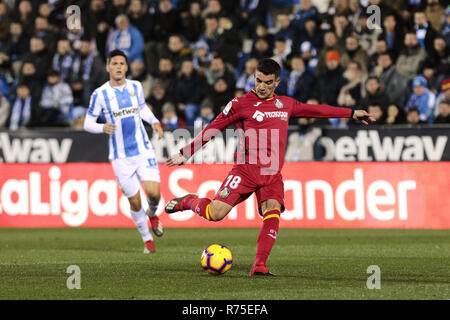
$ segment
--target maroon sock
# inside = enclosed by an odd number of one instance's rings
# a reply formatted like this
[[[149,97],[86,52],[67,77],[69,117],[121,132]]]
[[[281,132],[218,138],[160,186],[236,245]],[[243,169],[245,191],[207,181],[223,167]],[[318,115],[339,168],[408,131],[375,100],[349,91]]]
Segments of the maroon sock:
[[[194,212],[203,218],[210,221],[214,221],[211,215],[210,205],[211,201],[210,199],[206,198],[192,198],[186,200],[186,206]]]
[[[280,210],[276,209],[268,211],[263,215],[263,224],[257,239],[257,248],[255,261],[255,265],[263,264],[265,265],[272,248],[275,242],[276,238],[278,234],[279,224]]]

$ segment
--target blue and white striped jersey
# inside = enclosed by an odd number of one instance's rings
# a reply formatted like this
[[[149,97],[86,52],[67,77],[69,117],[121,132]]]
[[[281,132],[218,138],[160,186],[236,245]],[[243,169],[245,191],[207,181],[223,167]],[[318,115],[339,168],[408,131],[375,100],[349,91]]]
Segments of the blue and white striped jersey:
[[[109,160],[135,156],[143,153],[153,148],[144,127],[140,113],[143,108],[148,108],[145,101],[142,84],[140,82],[126,79],[125,84],[121,90],[117,87],[112,87],[109,81],[98,88],[92,94],[87,115],[97,118],[102,113],[107,122],[116,124],[116,128],[115,133],[109,136]]]

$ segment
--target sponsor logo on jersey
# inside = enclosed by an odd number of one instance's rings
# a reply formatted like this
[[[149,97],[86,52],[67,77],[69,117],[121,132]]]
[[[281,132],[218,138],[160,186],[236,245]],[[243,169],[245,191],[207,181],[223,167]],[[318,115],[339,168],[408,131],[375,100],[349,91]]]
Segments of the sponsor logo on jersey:
[[[260,102],[256,102],[253,106],[257,107],[258,105],[262,103],[262,101],[258,101]]]
[[[225,187],[226,188],[221,189],[219,193],[219,195],[221,198],[225,198],[229,196],[230,192],[230,190],[229,189]]]
[[[117,111],[112,111],[112,114],[115,119],[120,119],[129,117],[134,116],[138,114],[138,107],[127,107],[129,108],[124,108]]]
[[[280,111],[267,112],[255,111],[255,112],[252,117],[254,119],[256,119],[256,121],[261,122],[264,120],[264,117],[271,118],[281,118],[281,120],[287,121],[288,119],[288,112]]]
[[[277,99],[275,101],[275,105],[278,109],[282,109],[283,108],[283,104],[281,100]]]
[[[223,112],[226,116],[230,110],[232,106],[232,101],[230,101],[226,106],[223,111]]]

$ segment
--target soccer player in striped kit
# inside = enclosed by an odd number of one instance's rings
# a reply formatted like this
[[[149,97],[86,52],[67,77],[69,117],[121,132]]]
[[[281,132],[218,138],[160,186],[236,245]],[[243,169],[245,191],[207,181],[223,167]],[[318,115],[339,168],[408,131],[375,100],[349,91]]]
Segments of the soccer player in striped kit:
[[[156,236],[163,236],[163,227],[156,214],[157,207],[160,200],[160,176],[154,150],[145,130],[142,120],[150,124],[160,139],[163,135],[163,131],[159,122],[145,102],[142,83],[126,79],[126,73],[128,69],[128,62],[125,53],[119,50],[113,50],[108,54],[106,69],[109,74],[110,80],[94,91],[91,97],[88,111],[85,118],[84,129],[92,133],[105,133],[109,135],[109,158],[111,162],[120,187],[130,203],[131,215],[136,224],[145,245],[144,253],[155,252],[154,242],[147,223],[147,215],[150,220],[152,229]],[[142,182],[147,196],[149,208],[146,213],[141,204],[140,187]],[[107,123],[102,124],[95,122],[101,113],[105,118]]]
[[[280,66],[272,59],[263,59],[258,64],[255,74],[255,88],[241,97],[232,99],[224,109],[192,142],[181,149],[179,153],[170,156],[166,163],[169,167],[183,164],[199,149],[221,131],[234,122],[238,128],[240,136],[240,143],[235,164],[213,199],[200,198],[195,194],[189,194],[182,197],[173,199],[166,204],[165,211],[170,214],[178,211],[191,210],[203,218],[210,221],[218,221],[223,219],[231,210],[235,206],[246,199],[254,192],[257,198],[259,213],[262,217],[262,226],[257,241],[256,259],[249,275],[274,276],[265,265],[278,234],[280,214],[284,211],[284,185],[282,180],[281,171],[283,165],[287,139],[288,122],[289,118],[307,117],[324,118],[352,118],[366,125],[376,120],[365,111],[324,105],[317,105],[305,104],[286,96],[279,96],[275,94],[275,89],[279,83]]]

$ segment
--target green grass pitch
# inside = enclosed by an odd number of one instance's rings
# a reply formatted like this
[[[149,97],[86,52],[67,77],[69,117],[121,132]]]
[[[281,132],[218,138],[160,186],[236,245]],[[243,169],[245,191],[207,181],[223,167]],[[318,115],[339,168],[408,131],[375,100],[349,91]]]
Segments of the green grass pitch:
[[[126,228],[98,228],[26,229],[4,228],[0,230],[0,299],[123,299],[206,300],[315,299],[450,299],[450,230],[376,230],[328,229],[281,229],[278,238],[268,262],[269,269],[278,277],[248,277],[255,253],[258,229],[222,228],[200,229],[182,229],[166,228],[164,236],[156,239],[156,254],[143,254],[143,245],[136,229]],[[200,268],[201,251],[211,243],[220,243],[229,247],[233,254],[233,267],[222,276],[210,276]],[[381,271],[381,288],[369,290],[366,285],[369,274],[366,269],[371,265],[378,265]],[[78,265],[81,273],[81,289],[68,290],[66,283],[71,274],[66,272],[69,265]]]

